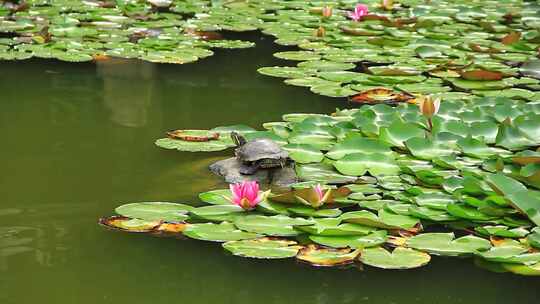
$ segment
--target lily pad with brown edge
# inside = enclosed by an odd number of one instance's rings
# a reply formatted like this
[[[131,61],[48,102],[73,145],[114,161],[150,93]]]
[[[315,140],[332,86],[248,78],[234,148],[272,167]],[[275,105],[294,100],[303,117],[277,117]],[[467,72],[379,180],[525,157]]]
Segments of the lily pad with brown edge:
[[[364,91],[363,91],[356,95],[350,97],[350,101],[354,103],[367,104],[374,104],[383,103],[394,104],[402,102],[406,102],[413,99],[413,96],[400,92],[389,89],[383,88],[376,88]]]
[[[254,239],[262,236],[259,234],[242,231],[236,228],[234,224],[227,222],[223,222],[219,224],[212,223],[190,224],[186,227],[183,233],[187,237],[199,240],[207,241],[220,242],[235,241],[239,240]]]
[[[406,240],[405,245],[411,248],[427,252],[431,254],[446,256],[454,256],[470,254],[491,249],[491,242],[482,238],[470,235],[465,236],[455,239],[454,233],[422,233]]]
[[[354,263],[355,260],[361,251],[358,249],[355,250],[347,248],[340,249],[328,248],[321,247],[313,244],[311,244],[301,249],[296,257],[299,261],[307,263],[313,266],[322,267],[329,267],[346,265]]]
[[[181,234],[186,228],[189,224],[185,223],[161,223],[157,228],[154,233],[169,235]]]
[[[112,217],[102,218],[99,220],[99,224],[110,229],[123,231],[127,232],[142,233],[146,233],[153,232],[162,222],[158,220],[148,221],[149,220],[134,219],[122,216],[110,216]]]
[[[205,142],[213,140],[219,140],[220,134],[216,132],[212,132],[205,130],[175,130],[166,133],[168,137],[173,139],[177,139],[190,142]]]
[[[295,257],[303,246],[300,245],[295,241],[283,238],[269,237],[264,237],[249,240],[231,241],[222,244],[223,248],[229,251],[234,255],[243,257],[265,259],[278,259]]]
[[[121,205],[115,209],[116,214],[135,219],[139,219],[149,221],[162,221],[174,223],[175,222],[181,222],[190,217],[186,214],[196,208],[189,205],[165,202],[142,202],[140,203],[133,203]]]
[[[505,75],[501,72],[497,71],[479,70],[467,70],[469,71],[464,71],[460,72],[460,74],[463,79],[470,80],[490,81],[497,80],[502,80]]]
[[[333,236],[331,235],[310,235],[309,237],[312,241],[321,245],[330,247],[335,248],[345,248],[347,247],[355,249],[365,248],[377,246],[381,245],[385,243],[387,239],[387,230],[379,230],[371,233],[367,235],[337,235]]]
[[[367,248],[363,249],[359,258],[362,263],[371,266],[384,269],[409,269],[421,267],[429,263],[432,257],[427,253],[409,248],[401,247],[397,247],[391,252],[382,247],[375,247],[373,248]]]

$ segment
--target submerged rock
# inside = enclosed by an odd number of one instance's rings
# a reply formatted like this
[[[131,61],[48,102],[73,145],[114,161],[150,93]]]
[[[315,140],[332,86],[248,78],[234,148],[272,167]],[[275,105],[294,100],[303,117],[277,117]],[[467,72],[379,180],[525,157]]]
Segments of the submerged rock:
[[[242,162],[233,157],[227,159],[215,162],[209,166],[210,171],[217,175],[224,177],[227,183],[239,183],[243,181],[256,181],[262,184],[270,184],[283,187],[296,182],[297,180],[295,171],[293,167],[289,166],[267,169],[263,169],[257,170],[253,175],[245,175],[240,173],[242,166]]]

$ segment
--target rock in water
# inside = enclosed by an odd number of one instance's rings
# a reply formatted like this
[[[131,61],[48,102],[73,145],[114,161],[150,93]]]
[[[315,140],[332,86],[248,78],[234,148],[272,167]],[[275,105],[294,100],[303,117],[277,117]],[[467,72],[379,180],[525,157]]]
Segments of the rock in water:
[[[267,183],[269,178],[268,170],[259,170],[252,175],[244,175],[240,173],[240,169],[242,164],[236,157],[231,158],[215,162],[209,166],[210,171],[220,176],[224,177],[227,183],[239,183],[243,181],[256,181],[260,183]]]
[[[252,175],[244,175],[240,173],[240,169],[243,163],[235,157],[215,162],[209,166],[210,171],[217,175],[224,177],[227,183],[239,183],[243,181],[256,181],[262,184],[268,184],[270,183],[274,185],[284,187],[296,182],[296,174],[294,168],[287,166],[283,168],[263,169],[258,170]]]

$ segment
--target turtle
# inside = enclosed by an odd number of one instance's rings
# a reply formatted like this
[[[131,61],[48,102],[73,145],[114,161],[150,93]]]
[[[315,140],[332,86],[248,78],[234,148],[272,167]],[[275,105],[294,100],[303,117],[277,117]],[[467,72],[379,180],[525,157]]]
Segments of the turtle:
[[[241,162],[240,173],[246,175],[252,175],[259,169],[282,168],[290,162],[291,160],[288,155],[287,151],[283,150],[279,144],[272,140],[267,138],[259,138],[249,141],[239,134],[235,132],[231,132],[231,137],[236,146],[235,153],[236,158]]]

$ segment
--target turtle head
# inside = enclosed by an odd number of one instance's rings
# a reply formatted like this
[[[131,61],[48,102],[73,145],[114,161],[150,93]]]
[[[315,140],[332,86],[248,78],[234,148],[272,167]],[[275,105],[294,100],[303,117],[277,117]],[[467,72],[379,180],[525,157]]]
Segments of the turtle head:
[[[234,144],[238,147],[243,146],[247,142],[245,138],[241,135],[238,133],[233,131],[232,133],[231,131],[231,138]]]

